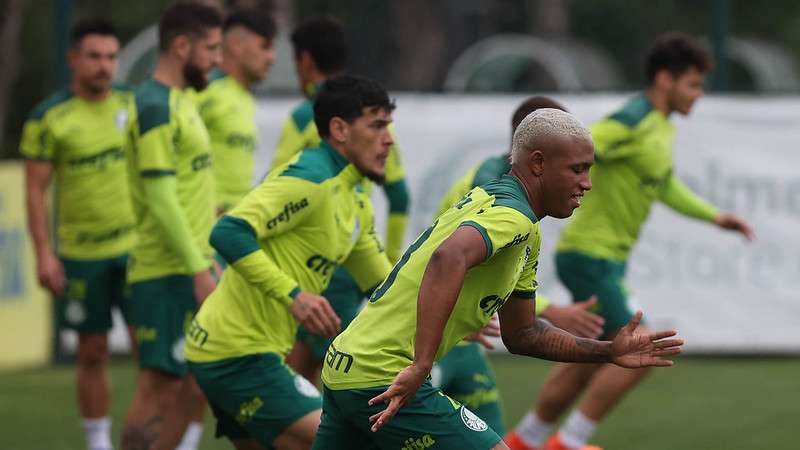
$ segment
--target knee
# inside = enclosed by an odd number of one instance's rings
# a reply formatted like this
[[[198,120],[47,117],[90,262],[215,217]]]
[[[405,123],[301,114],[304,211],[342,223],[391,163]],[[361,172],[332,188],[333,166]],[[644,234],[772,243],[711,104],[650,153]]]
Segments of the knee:
[[[105,366],[108,360],[108,350],[107,339],[105,335],[93,335],[89,336],[81,336],[79,341],[78,356],[78,365],[82,368],[96,369]]]

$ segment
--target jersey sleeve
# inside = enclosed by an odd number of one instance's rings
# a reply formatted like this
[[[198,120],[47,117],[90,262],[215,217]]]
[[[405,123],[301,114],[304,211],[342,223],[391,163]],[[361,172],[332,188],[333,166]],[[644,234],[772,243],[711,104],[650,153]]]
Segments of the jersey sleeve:
[[[33,115],[24,123],[20,144],[20,152],[25,158],[34,160],[51,161],[55,158],[55,143],[52,134],[44,117]]]
[[[595,150],[595,157],[598,162],[626,158],[637,152],[633,132],[631,128],[621,122],[611,118],[607,118],[595,124],[591,128],[591,135]]]
[[[528,247],[526,249],[526,262],[524,266],[523,271],[512,292],[512,296],[523,298],[535,299],[536,295],[536,291],[538,286],[537,275],[540,240],[537,227],[535,233],[529,237]],[[542,305],[542,311],[550,303],[544,300],[547,304]],[[536,306],[537,314],[540,310],[539,304]]]
[[[718,210],[712,205],[701,198],[693,192],[674,174],[670,174],[660,191],[660,200],[672,209],[686,216],[708,221],[712,220],[718,215]]]
[[[289,162],[293,157],[304,149],[314,147],[318,145],[320,141],[318,136],[316,127],[313,122],[299,111],[295,111],[284,123],[281,132],[277,147],[271,165],[270,170]]]
[[[488,260],[504,248],[521,243],[523,236],[528,233],[525,223],[529,220],[519,212],[511,208],[502,206],[495,206],[479,210],[465,217],[459,226],[469,226],[475,228],[482,235],[486,248],[486,260]]]
[[[175,130],[169,119],[169,105],[165,103],[149,103],[137,112],[139,127],[139,139],[136,145],[138,165],[137,169],[143,177],[176,175],[177,156],[175,152],[174,139]]]
[[[355,280],[362,292],[366,292],[375,287],[386,278],[391,269],[391,265],[378,235],[375,230],[374,215],[369,198],[365,194],[361,199],[363,206],[361,217],[363,224],[358,240],[350,254],[343,264]]]
[[[389,215],[386,232],[386,251],[391,261],[396,261],[400,256],[404,242],[410,204],[410,197],[405,179],[405,174],[398,144],[395,138],[395,143],[391,146],[386,165],[386,175],[383,189],[387,197],[389,208]]]

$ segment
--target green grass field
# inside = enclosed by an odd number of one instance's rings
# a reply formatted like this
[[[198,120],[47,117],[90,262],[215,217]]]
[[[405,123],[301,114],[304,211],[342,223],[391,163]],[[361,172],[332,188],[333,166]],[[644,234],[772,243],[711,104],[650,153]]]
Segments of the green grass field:
[[[800,407],[800,360],[780,359],[769,360],[747,359],[687,359],[679,360],[676,367],[658,370],[617,408],[599,430],[594,441],[608,450],[789,450],[798,448]],[[0,373],[0,441],[4,450],[36,450],[40,449],[79,450],[85,448],[74,396],[74,369],[70,366],[59,366],[54,368]],[[507,424],[513,426],[535,396],[550,365],[543,362],[506,356],[492,357],[497,372],[505,407]],[[119,426],[132,393],[135,372],[132,364],[124,359],[112,362],[114,443],[119,443]],[[213,439],[213,421],[208,417],[201,450],[232,449],[228,442]]]

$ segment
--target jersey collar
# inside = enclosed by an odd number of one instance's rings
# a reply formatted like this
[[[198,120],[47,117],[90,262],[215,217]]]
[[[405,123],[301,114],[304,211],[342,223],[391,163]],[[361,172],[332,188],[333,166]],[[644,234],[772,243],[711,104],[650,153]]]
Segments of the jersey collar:
[[[360,182],[364,177],[357,169],[357,168],[348,161],[344,156],[331,146],[324,140],[322,140],[321,145],[322,150],[327,152],[332,160],[334,166],[339,174],[337,176],[350,186],[354,186]]]

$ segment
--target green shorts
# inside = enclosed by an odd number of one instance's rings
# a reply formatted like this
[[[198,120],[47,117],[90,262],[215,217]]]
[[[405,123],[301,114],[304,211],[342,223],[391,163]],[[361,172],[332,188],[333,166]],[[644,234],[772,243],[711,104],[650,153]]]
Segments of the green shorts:
[[[119,308],[127,323],[129,319],[129,310],[130,294],[126,281],[126,269],[127,255],[112,258],[93,260],[81,260],[61,258],[67,280],[65,294],[56,301],[58,326],[75,330],[80,334],[105,334],[112,328],[112,307]]]
[[[593,295],[597,295],[598,301],[598,307],[595,312],[604,318],[604,335],[614,332],[626,324],[632,318],[634,313],[629,305],[627,293],[623,283],[626,267],[626,263],[593,257],[582,253],[571,252],[558,252],[555,257],[557,274],[560,280],[571,293],[574,302],[587,300]]]
[[[321,295],[328,299],[333,309],[341,321],[341,330],[344,330],[357,315],[364,296],[353,278],[341,265],[335,270],[328,287]],[[306,343],[312,351],[312,355],[317,362],[322,362],[329,346],[334,338],[327,338],[310,333],[302,325],[297,329],[296,340]]]
[[[276,353],[262,353],[208,363],[188,363],[191,371],[205,395],[217,420],[216,437],[225,436],[232,440],[239,439],[255,439],[265,448],[272,448],[272,441],[292,424],[309,413],[322,408],[322,399],[316,388],[303,377],[292,371]]]
[[[385,409],[386,404],[368,405],[370,399],[385,391],[386,387],[368,389],[332,390],[324,388],[322,421],[313,446],[314,450],[377,449],[398,450],[427,448],[461,450],[467,449],[488,450],[501,441],[500,436],[481,419],[464,406],[446,396],[427,382],[422,385],[413,399],[396,413],[393,419],[376,433],[370,431],[369,417]]]
[[[193,280],[191,276],[183,275],[171,275],[164,277],[132,283],[132,315],[135,326],[140,368],[156,369],[180,377],[187,371],[184,353],[185,332],[198,308],[194,292]]]
[[[441,389],[445,394],[463,404],[489,425],[495,432],[501,436],[505,434],[502,412],[502,407],[496,382],[496,376],[490,365],[482,346],[476,343],[471,343],[464,345],[457,345],[435,364],[431,372],[431,382],[433,386]]]

